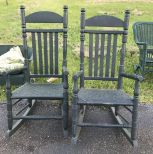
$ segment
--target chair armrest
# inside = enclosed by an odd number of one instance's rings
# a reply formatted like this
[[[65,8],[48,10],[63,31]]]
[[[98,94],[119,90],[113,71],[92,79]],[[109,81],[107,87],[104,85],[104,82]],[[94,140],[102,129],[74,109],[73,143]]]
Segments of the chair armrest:
[[[138,44],[139,49],[141,45],[144,51],[144,53],[147,52],[147,46],[148,46],[146,42],[142,42],[136,41],[137,46]]]
[[[0,76],[3,76],[12,75],[10,76],[15,75],[22,74],[23,72],[23,71],[27,70],[27,67],[24,66],[22,69],[18,70],[11,71],[6,73],[0,74]]]
[[[73,76],[74,85],[73,86],[73,94],[76,95],[77,95],[79,91],[78,84],[78,78],[82,76],[80,75],[83,75],[83,71],[82,70],[78,72]]]
[[[136,42],[137,45],[146,45],[147,47],[147,43],[145,42]]]
[[[123,77],[131,79],[138,81],[143,81],[144,78],[142,76],[134,74],[131,74],[121,73],[120,76]]]
[[[82,69],[81,71],[77,72],[73,77],[74,83],[77,79],[78,81],[78,79],[83,73]]]
[[[68,86],[69,88],[68,81],[68,75],[69,73],[66,67],[64,66],[62,67],[63,75],[63,87],[67,92]]]
[[[133,98],[135,106],[139,101],[139,83],[141,80],[142,82],[144,78],[142,76],[134,74],[131,74],[121,73],[120,76],[131,79],[135,80],[134,89]]]

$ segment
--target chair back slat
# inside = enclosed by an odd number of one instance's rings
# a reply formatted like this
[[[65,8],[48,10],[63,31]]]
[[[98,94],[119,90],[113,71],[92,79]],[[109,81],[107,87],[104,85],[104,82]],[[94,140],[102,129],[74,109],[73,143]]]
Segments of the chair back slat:
[[[44,32],[40,33],[41,32],[37,33],[37,40],[35,37],[35,33],[33,32],[31,33],[32,39],[33,56],[33,60],[34,74],[58,74],[59,70],[59,61],[58,63],[59,57],[59,36],[58,32],[56,33],[48,33]]]
[[[93,34],[89,34],[89,76],[92,76],[92,72],[93,68],[92,69],[93,61],[92,63],[93,59]]]
[[[42,44],[41,33],[37,33],[38,39],[38,46],[39,60],[39,73],[42,74],[43,74],[43,62],[42,49]]]
[[[104,63],[104,54],[105,40],[105,34],[101,34],[101,42],[100,55],[100,71],[99,76],[103,77],[103,73]]]
[[[58,33],[55,33],[55,74],[58,74]]]
[[[94,77],[109,78],[107,77],[111,78],[115,77],[117,69],[115,65],[119,65],[119,61],[118,63],[116,62],[117,56],[117,50],[121,49],[121,44],[118,44],[118,37],[121,41],[123,35],[115,33],[110,34],[99,34],[91,33],[90,31],[89,36],[89,42],[88,40],[89,46],[89,50],[85,53],[88,58],[88,76],[91,77],[96,78]],[[121,54],[120,52],[119,56]],[[86,51],[86,46],[85,49]]]
[[[115,34],[114,37],[113,42],[113,46],[112,59],[111,73],[111,77],[114,77],[115,75],[115,71],[116,59],[117,45],[117,36],[119,35]]]
[[[33,52],[33,56],[34,70],[34,74],[36,74],[38,70],[37,69],[37,59],[36,46],[36,40],[35,36],[36,38],[35,33],[32,33],[32,44]]]
[[[98,72],[98,58],[99,44],[99,34],[96,34],[95,37],[95,52],[94,65],[94,76],[97,76]]]
[[[45,70],[45,74],[48,74],[48,44],[47,37],[47,33],[43,33],[44,39],[44,62]]]
[[[49,50],[50,52],[50,72],[52,75],[54,71],[53,70],[53,65],[54,67],[53,60],[53,34],[51,33],[49,33],[49,40],[50,44],[49,42],[50,46]]]
[[[106,66],[105,73],[105,77],[109,77],[110,63],[110,57],[111,43],[111,34],[108,34],[107,47],[106,60]]]

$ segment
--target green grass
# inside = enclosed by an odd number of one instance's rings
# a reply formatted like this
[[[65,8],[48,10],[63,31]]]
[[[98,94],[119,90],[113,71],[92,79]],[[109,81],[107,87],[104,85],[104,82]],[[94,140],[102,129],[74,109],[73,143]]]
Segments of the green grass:
[[[25,5],[26,9],[26,14],[32,13],[32,12],[40,10],[47,10],[56,12],[63,15],[63,5],[68,5],[69,9],[69,15],[68,48],[68,68],[70,72],[69,81],[70,87],[70,91],[72,91],[72,78],[73,74],[79,70],[79,59],[74,52],[79,45],[79,36],[80,14],[80,10],[83,6],[86,10],[87,18],[92,16],[101,14],[105,13],[119,17],[123,19],[124,15],[124,10],[128,8],[131,12],[129,34],[128,39],[126,56],[125,60],[125,68],[126,72],[133,73],[133,65],[138,63],[138,49],[135,44],[133,38],[132,26],[134,22],[139,21],[153,21],[153,3],[141,2],[123,2],[101,3],[96,3],[85,0],[55,0],[57,1],[49,0],[36,0],[38,1],[30,0],[18,0],[14,1],[9,1],[9,6],[6,6],[5,1],[0,1],[0,44],[22,44],[21,32],[20,13],[19,9],[20,5]],[[145,80],[141,83],[140,88],[140,101],[142,102],[153,103],[153,74],[149,74],[145,76]],[[124,87],[127,92],[131,94],[133,93],[133,81],[125,79],[124,82]],[[94,85],[98,87],[114,87],[114,83],[108,84],[107,82],[103,83],[96,82]],[[0,100],[4,100],[5,96],[4,86],[0,90]],[[93,83],[87,84],[93,86]]]

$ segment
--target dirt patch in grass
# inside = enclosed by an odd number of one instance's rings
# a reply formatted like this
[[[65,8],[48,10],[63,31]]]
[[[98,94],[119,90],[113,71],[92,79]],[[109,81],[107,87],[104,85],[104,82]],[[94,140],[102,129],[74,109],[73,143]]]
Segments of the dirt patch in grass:
[[[144,12],[140,10],[136,9],[134,9],[133,11],[132,9],[132,14],[138,16],[139,16],[143,15]]]

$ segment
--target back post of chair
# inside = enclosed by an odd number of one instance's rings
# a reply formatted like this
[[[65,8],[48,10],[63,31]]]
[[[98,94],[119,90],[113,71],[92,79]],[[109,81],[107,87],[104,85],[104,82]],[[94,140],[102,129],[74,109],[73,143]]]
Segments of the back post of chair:
[[[130,11],[128,10],[125,11],[124,24],[124,33],[122,38],[122,42],[121,55],[120,60],[119,73],[120,74],[124,72],[124,61],[126,49],[126,47],[128,32],[129,23]],[[118,87],[116,88],[121,89],[122,89],[122,78],[119,74],[118,82]]]
[[[27,42],[26,37],[27,39],[26,29],[25,14],[25,7],[23,6],[20,7],[21,15],[21,21],[22,31],[23,43],[23,47],[25,58],[25,66],[27,69],[25,71],[25,82],[30,82],[30,81],[29,74],[30,76],[28,69],[29,71],[29,64],[28,55],[27,46]]]
[[[63,8],[64,12],[63,19],[63,32],[64,30],[63,39],[63,66],[67,67],[67,34],[68,20],[68,7],[65,5]]]
[[[85,36],[84,32],[85,26],[85,9],[83,8],[81,9],[81,13],[80,22],[81,20],[80,27],[80,43],[81,41],[80,48],[80,71],[83,71],[83,73],[80,78],[80,87],[84,87],[84,42]]]

